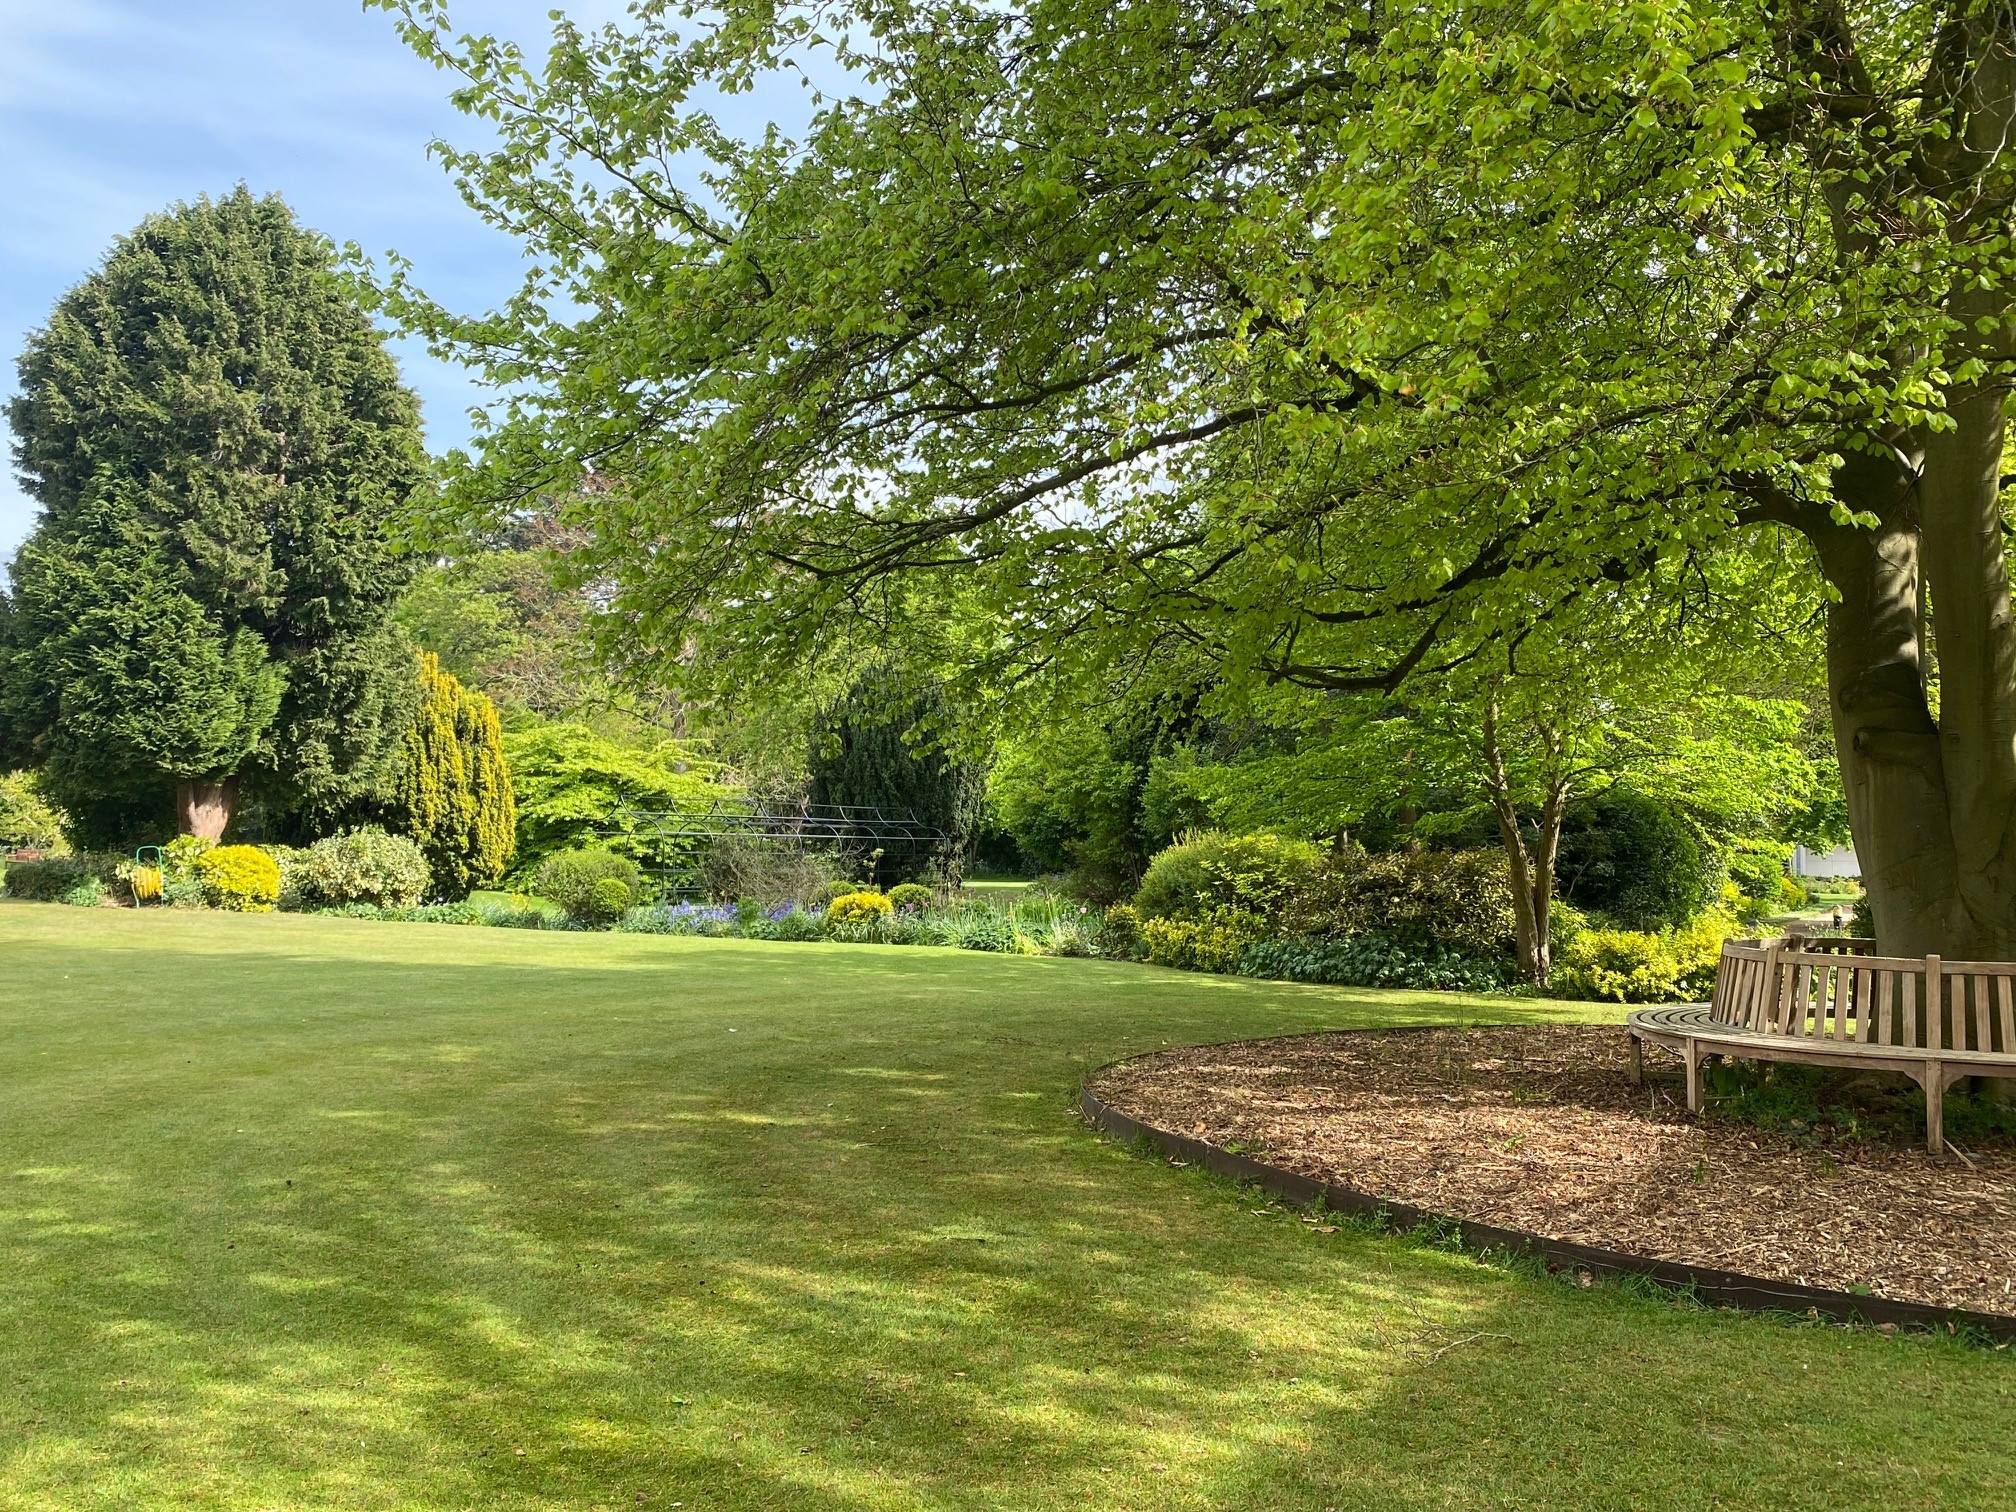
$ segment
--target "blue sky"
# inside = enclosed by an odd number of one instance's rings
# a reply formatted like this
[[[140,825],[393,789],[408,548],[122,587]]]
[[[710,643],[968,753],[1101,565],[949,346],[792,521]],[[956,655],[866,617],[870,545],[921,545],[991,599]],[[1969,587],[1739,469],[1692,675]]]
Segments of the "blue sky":
[[[383,12],[363,12],[357,0],[0,0],[0,391],[11,392],[16,354],[62,293],[96,264],[111,241],[156,208],[245,181],[257,192],[280,191],[310,226],[375,253],[394,247],[414,260],[424,286],[457,307],[485,305],[516,283],[517,250],[468,211],[424,149],[435,136],[475,143],[479,130],[447,104],[448,78],[408,54]],[[456,26],[540,44],[556,3],[584,23],[618,18],[618,0],[460,0],[451,10]],[[403,343],[398,350],[407,377],[424,399],[430,444],[438,450],[467,438],[466,411],[483,396],[460,372]],[[723,123],[754,130],[773,109],[795,123],[807,108],[795,86],[731,101]],[[10,450],[0,487],[0,563],[32,526],[33,508],[13,477]]]

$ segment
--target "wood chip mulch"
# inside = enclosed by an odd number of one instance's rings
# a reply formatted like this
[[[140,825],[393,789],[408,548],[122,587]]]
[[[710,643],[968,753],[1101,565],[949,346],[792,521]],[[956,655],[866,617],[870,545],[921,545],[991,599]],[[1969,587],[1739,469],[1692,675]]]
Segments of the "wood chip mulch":
[[[1092,1083],[1097,1096],[1143,1122],[1240,1150],[1270,1164],[1447,1215],[1598,1247],[1808,1285],[2001,1314],[2016,1313],[2016,1151],[1991,1147],[1939,1162],[1925,1151],[1847,1139],[1820,1147],[1724,1118],[1690,1116],[1675,1063],[1648,1047],[1645,1088],[1628,1085],[1626,1036],[1619,1026],[1524,1026],[1314,1035],[1169,1051],[1111,1068]]]

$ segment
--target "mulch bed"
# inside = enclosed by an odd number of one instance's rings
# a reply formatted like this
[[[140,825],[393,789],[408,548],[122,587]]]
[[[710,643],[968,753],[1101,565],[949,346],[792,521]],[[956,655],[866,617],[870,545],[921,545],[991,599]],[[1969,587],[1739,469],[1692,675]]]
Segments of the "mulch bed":
[[[1716,1116],[1692,1117],[1672,1061],[1648,1047],[1646,1087],[1628,1085],[1626,1036],[1620,1026],[1544,1026],[1325,1034],[1169,1051],[1109,1068],[1091,1086],[1100,1099],[1144,1122],[1241,1151],[1270,1164],[1450,1216],[1608,1249],[1802,1284],[1985,1312],[2016,1313],[2016,1151],[1994,1147],[1938,1162],[1923,1149],[1844,1139],[1817,1145]]]

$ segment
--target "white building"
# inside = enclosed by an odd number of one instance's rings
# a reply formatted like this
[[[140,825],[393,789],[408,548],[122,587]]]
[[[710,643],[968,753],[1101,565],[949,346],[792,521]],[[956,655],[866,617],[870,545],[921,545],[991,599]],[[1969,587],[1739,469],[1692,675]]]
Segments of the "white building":
[[[1792,860],[1792,871],[1795,876],[1808,877],[1861,877],[1860,861],[1852,847],[1837,848],[1826,852],[1817,852],[1799,845],[1795,850]]]

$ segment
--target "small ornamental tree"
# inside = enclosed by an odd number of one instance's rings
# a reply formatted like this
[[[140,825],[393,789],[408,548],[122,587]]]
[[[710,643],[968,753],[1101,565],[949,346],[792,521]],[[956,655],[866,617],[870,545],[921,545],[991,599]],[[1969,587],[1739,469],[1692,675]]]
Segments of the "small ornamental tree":
[[[404,762],[387,819],[419,844],[427,859],[434,893],[457,900],[502,878],[514,850],[516,820],[512,784],[503,750],[498,716],[491,700],[442,670],[434,653],[420,654],[421,707],[416,722],[406,735]]]
[[[366,313],[336,274],[331,243],[299,225],[282,201],[239,190],[148,218],[56,305],[19,360],[19,392],[8,407],[21,479],[41,514],[13,572],[15,604],[0,620],[0,762],[42,768],[44,790],[106,845],[155,838],[172,794],[183,833],[221,836],[243,787],[283,832],[311,828],[381,791],[395,769],[414,696],[409,654],[391,616],[409,572],[386,527],[424,472],[417,407]]]

